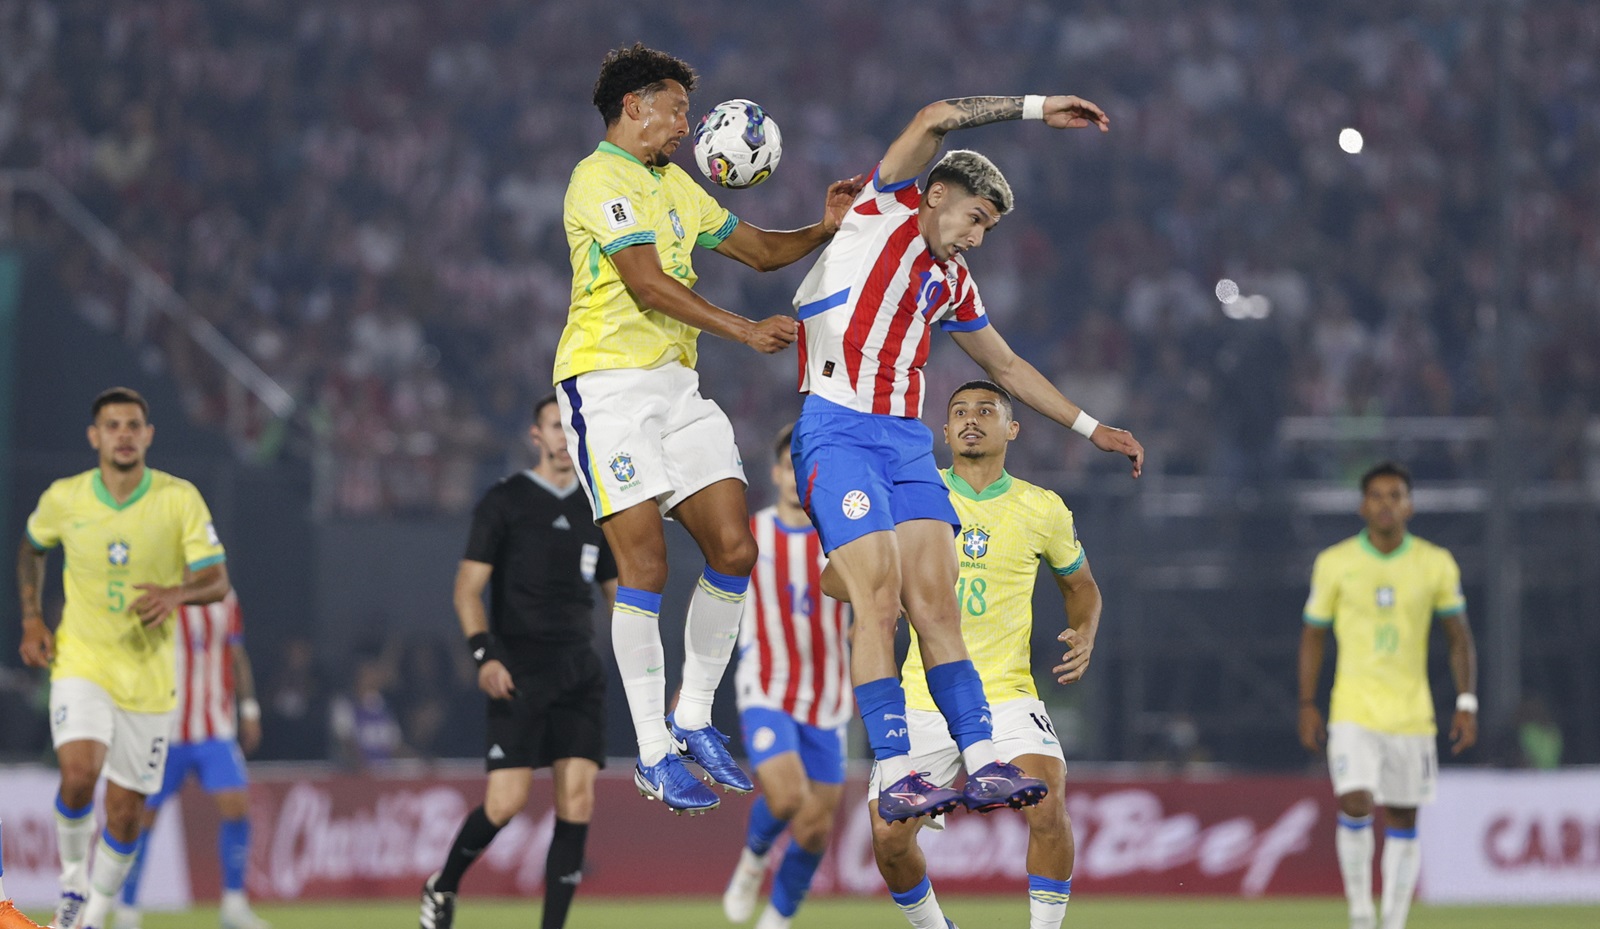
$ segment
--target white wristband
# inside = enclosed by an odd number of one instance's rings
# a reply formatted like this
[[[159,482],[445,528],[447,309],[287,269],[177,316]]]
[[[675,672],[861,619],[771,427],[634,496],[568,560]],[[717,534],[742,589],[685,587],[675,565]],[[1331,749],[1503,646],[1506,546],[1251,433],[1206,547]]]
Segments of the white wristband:
[[[1024,95],[1022,105],[1022,120],[1040,120],[1044,118],[1043,110],[1045,99],[1044,95]]]
[[[1466,712],[1476,714],[1479,709],[1479,701],[1475,694],[1471,693],[1462,693],[1458,695],[1456,702],[1456,710],[1459,712]]]
[[[1091,437],[1099,423],[1098,421],[1080,408],[1080,412],[1070,427],[1074,431],[1087,438]]]
[[[245,721],[258,721],[261,717],[261,708],[257,700],[253,699],[240,700],[238,706],[238,710],[240,718]]]

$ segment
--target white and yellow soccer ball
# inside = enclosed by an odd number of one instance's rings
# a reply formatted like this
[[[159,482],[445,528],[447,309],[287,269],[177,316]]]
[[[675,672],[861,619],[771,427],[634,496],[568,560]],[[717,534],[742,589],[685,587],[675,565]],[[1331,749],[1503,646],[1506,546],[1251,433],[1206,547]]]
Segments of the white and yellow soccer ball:
[[[776,167],[782,155],[782,138],[778,125],[760,105],[745,99],[732,99],[717,105],[703,117],[694,133],[694,151],[697,164],[708,179],[722,187],[736,189],[752,187],[768,178]]]

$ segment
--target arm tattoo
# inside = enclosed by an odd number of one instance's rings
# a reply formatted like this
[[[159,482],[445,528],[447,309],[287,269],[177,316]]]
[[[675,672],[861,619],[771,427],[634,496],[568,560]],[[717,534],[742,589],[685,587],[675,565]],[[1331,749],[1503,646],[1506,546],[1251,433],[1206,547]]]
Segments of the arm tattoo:
[[[935,130],[942,134],[954,130],[974,127],[1000,121],[1021,119],[1023,98],[1019,96],[1002,97],[990,96],[949,99],[943,101],[957,111],[941,121]]]
[[[42,618],[42,591],[45,559],[42,554],[36,551],[26,539],[19,546],[17,565],[18,590],[22,615],[23,619]]]

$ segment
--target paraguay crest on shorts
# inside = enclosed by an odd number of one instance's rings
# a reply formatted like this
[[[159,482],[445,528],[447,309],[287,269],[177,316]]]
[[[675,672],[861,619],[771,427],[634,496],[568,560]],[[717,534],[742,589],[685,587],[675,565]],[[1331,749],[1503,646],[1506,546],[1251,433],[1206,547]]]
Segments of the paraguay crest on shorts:
[[[986,555],[991,537],[987,531],[979,527],[971,527],[962,534],[962,552],[972,559],[980,559]]]
[[[613,456],[608,463],[611,470],[616,480],[625,484],[633,480],[636,476],[636,469],[629,454],[624,452]]]
[[[867,515],[871,508],[871,501],[867,494],[860,490],[852,490],[845,494],[841,503],[842,512],[849,520],[857,520]]]

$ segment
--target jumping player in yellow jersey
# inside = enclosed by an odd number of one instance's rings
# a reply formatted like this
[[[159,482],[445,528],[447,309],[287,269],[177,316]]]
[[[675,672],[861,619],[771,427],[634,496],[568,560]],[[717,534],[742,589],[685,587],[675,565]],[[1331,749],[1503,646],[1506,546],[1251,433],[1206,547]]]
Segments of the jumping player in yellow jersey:
[[[995,383],[980,380],[963,384],[950,398],[943,438],[954,451],[952,467],[942,473],[962,526],[956,541],[962,637],[988,696],[997,756],[1049,786],[1043,801],[1022,811],[1029,824],[1028,869],[1031,929],[1055,929],[1062,923],[1071,889],[1075,847],[1064,802],[1065,761],[1059,741],[1033,680],[1030,642],[1033,629],[1032,597],[1041,561],[1063,593],[1068,627],[1057,638],[1068,648],[1053,672],[1060,685],[1079,681],[1089,664],[1102,608],[1101,594],[1076,533],[1072,514],[1057,494],[1015,478],[1004,469],[1007,447],[1019,433],[1010,394]],[[873,843],[878,864],[896,902],[916,929],[944,929],[948,923],[937,902],[916,837],[921,819],[891,824],[873,814]],[[912,767],[934,785],[949,786],[963,758],[928,688],[920,645],[913,630],[912,647],[902,668]],[[877,798],[882,774],[875,766],[869,797]]]
[[[97,468],[52,483],[29,518],[17,561],[23,632],[20,652],[27,666],[51,669],[50,720],[61,776],[56,806],[63,895],[52,925],[61,929],[103,929],[133,859],[145,799],[161,787],[175,700],[172,614],[183,605],[216,602],[230,590],[224,553],[203,498],[191,483],[146,466],[145,457],[155,434],[144,398],[128,388],[112,388],[98,395],[92,406],[88,438],[99,459]],[[43,620],[42,593],[46,554],[58,546],[63,549],[65,604],[54,634]],[[106,775],[106,822],[91,871],[87,862],[94,831],[93,794],[103,769]]]
[[[1322,551],[1315,560],[1299,653],[1299,737],[1307,749],[1317,753],[1326,741],[1329,766],[1340,809],[1336,840],[1352,929],[1370,929],[1379,923],[1372,901],[1373,806],[1385,807],[1381,927],[1403,929],[1420,869],[1420,849],[1416,833],[1417,808],[1434,798],[1437,766],[1435,711],[1427,674],[1429,630],[1437,617],[1449,641],[1449,664],[1458,695],[1450,732],[1454,755],[1474,745],[1477,735],[1476,659],[1456,562],[1448,550],[1406,532],[1413,510],[1410,474],[1403,466],[1388,461],[1371,468],[1361,479],[1364,531]],[[1328,631],[1331,627],[1339,646],[1327,728],[1315,702]]]
[[[640,749],[634,780],[643,795],[662,800],[675,811],[702,812],[718,805],[717,797],[682,762],[692,760],[723,788],[747,793],[753,785],[725,748],[726,737],[711,726],[712,698],[736,643],[749,577],[758,555],[746,508],[744,471],[729,420],[716,404],[700,396],[695,344],[701,330],[774,354],[796,341],[797,322],[787,315],[752,321],[710,304],[691,289],[697,279],[690,257],[697,244],[761,271],[788,266],[829,240],[861,186],[860,179],[836,182],[827,191],[823,221],[801,229],[775,233],[739,221],[670,161],[688,132],[689,96],[697,77],[688,63],[637,43],[606,56],[592,97],[606,124],[605,140],[574,169],[564,203],[564,222],[571,251],[573,286],[568,320],[558,345],[554,374],[566,440],[584,490],[618,565],[618,585],[611,638]],[[688,609],[682,689],[674,716],[664,725],[665,679],[659,612],[667,571],[664,515],[682,523],[708,561]]]

